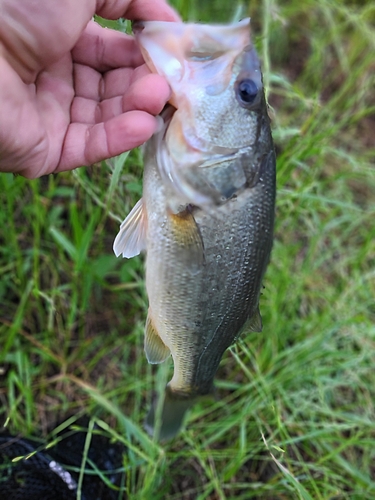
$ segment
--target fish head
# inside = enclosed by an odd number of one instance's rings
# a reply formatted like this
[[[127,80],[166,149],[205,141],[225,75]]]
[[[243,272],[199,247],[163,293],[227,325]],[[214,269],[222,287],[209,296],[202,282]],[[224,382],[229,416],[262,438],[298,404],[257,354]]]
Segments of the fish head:
[[[228,25],[203,25],[152,21],[140,23],[135,31],[135,35],[145,60],[150,70],[165,77],[173,91],[170,100],[171,108],[164,112],[165,126],[159,134],[156,153],[161,177],[169,185],[181,204],[186,203],[201,207],[221,204],[237,191],[244,188],[251,177],[243,163],[244,156],[256,156],[262,118],[266,112],[260,64],[250,37],[250,19],[245,19],[240,22]],[[249,170],[254,161],[249,160]]]

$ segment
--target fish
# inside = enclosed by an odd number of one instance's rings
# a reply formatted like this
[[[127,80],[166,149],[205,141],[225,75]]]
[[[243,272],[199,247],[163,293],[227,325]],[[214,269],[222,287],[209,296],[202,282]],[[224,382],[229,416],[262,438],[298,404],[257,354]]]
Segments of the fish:
[[[224,352],[237,340],[243,331],[262,331],[262,321],[258,306],[263,280],[272,249],[276,190],[276,162],[259,60],[251,39],[249,19],[227,25],[213,25],[151,21],[134,24],[135,36],[147,65],[151,71],[165,76],[172,90],[171,98],[162,113],[160,130],[145,144],[144,155],[143,196],[121,225],[113,247],[116,255],[130,258],[145,251],[146,287],[149,305],[145,329],[144,348],[148,363],[161,364],[171,355],[174,363],[174,374],[160,399],[155,400],[145,422],[146,431],[160,440],[171,439],[181,430],[187,412],[199,397],[212,394],[214,387],[214,377]]]

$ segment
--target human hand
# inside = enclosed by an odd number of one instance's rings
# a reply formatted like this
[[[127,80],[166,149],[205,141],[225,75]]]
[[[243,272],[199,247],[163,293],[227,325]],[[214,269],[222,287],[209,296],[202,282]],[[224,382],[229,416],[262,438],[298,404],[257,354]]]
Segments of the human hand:
[[[124,17],[131,19],[177,21],[178,15],[162,0],[61,0],[55,3],[48,0],[0,0],[2,25],[0,35],[0,171],[18,173],[30,178],[71,169],[117,155],[141,144],[150,138],[159,125],[155,117],[161,111],[170,95],[170,89],[163,77],[149,73],[132,36],[103,28],[90,20],[95,13],[109,19]]]

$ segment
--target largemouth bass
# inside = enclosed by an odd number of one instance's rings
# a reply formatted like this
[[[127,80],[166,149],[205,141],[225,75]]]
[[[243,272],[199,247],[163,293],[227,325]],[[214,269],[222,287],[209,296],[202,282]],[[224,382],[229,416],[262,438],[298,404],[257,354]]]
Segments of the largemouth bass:
[[[263,277],[270,257],[273,235],[275,192],[275,158],[259,62],[250,38],[249,18],[238,23],[225,26],[156,22],[139,23],[135,32],[145,60],[151,70],[165,76],[173,90],[170,103],[162,113],[163,128],[148,141],[145,150],[143,196],[123,223],[114,243],[115,254],[129,258],[146,249],[146,285],[149,302],[149,308],[145,331],[145,352],[149,363],[162,363],[171,353],[174,363],[174,376],[167,386],[161,414],[160,439],[166,439],[175,435],[181,427],[186,409],[192,405],[196,397],[210,393],[213,387],[213,379],[224,351],[235,342],[243,330],[261,331],[262,325],[258,306]],[[146,429],[153,435],[155,428],[155,406],[146,418]]]

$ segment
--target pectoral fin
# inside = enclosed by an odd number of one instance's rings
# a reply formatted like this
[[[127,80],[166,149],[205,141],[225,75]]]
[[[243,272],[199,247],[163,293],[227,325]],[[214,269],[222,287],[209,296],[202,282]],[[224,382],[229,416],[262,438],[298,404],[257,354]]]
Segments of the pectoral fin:
[[[169,214],[169,220],[172,239],[177,243],[180,248],[180,257],[186,259],[186,264],[195,266],[199,268],[203,265],[205,261],[203,240],[198,226],[189,207],[177,214]]]
[[[259,307],[257,307],[257,308],[253,314],[247,321],[245,325],[244,329],[255,332],[261,332],[263,327],[262,322],[261,313],[260,315]]]
[[[124,258],[130,258],[138,255],[141,251],[146,249],[146,241],[147,217],[143,206],[142,197],[134,207],[130,213],[122,223],[113,245],[114,254],[118,257],[121,253]]]
[[[154,327],[150,318],[150,316],[148,316],[146,321],[145,332],[144,347],[147,359],[150,364],[158,364],[163,362],[169,357],[170,351],[168,347],[164,344],[155,328]]]

